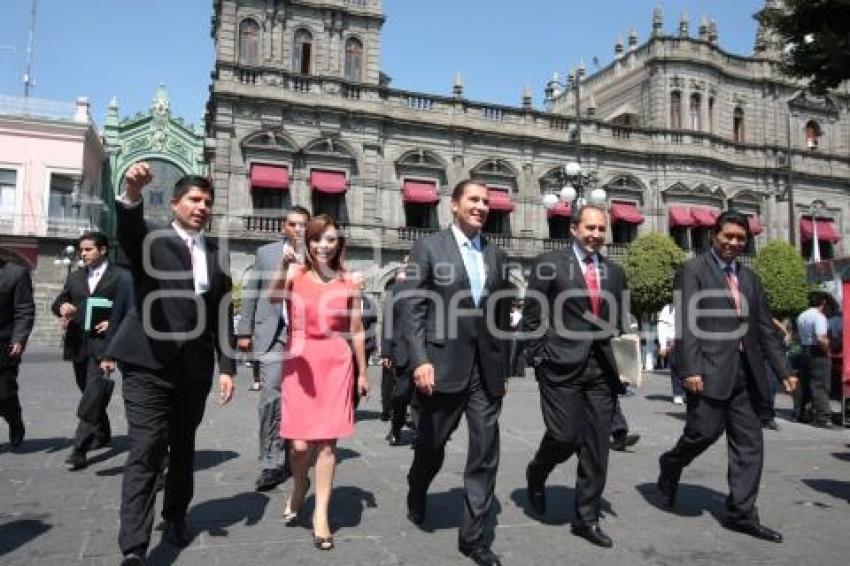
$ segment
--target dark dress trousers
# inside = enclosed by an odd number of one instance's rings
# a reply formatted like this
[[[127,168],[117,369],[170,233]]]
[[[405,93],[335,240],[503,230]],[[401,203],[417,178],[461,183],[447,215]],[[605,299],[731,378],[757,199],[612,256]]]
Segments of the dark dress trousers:
[[[763,465],[763,437],[758,410],[770,393],[765,367],[765,360],[781,381],[790,375],[782,344],[774,330],[765,292],[757,274],[737,262],[736,270],[743,309],[739,315],[725,275],[713,253],[709,252],[687,262],[677,277],[676,289],[681,292],[680,308],[682,325],[676,332],[682,336],[677,342],[676,365],[682,377],[702,376],[704,392],[700,395],[687,393],[687,417],[684,431],[674,448],[660,457],[662,472],[678,477],[680,471],[716,441],[725,430],[727,435],[729,496],[725,504],[730,519],[744,522],[758,520],[755,504]]]
[[[8,357],[8,348],[13,343],[26,344],[34,324],[35,314],[31,277],[29,271],[23,267],[0,258],[0,415],[14,428],[22,427],[21,407],[19,403],[17,377],[21,357],[13,358]]]
[[[387,387],[382,381],[382,401],[385,394],[388,400],[388,408],[391,415],[392,431],[399,432],[405,423],[406,413],[413,392],[412,375],[408,344],[405,332],[407,323],[405,318],[407,307],[406,300],[408,296],[405,291],[410,286],[404,281],[396,281],[384,297],[383,313],[381,327],[381,353],[392,361],[392,367],[383,369],[390,379]]]
[[[154,516],[155,482],[167,452],[169,457],[162,514],[166,520],[180,521],[184,518],[193,494],[193,464],[196,430],[202,418],[217,359],[220,372],[235,375],[236,362],[231,355],[235,346],[232,321],[232,306],[226,298],[232,287],[226,260],[213,239],[205,238],[209,290],[196,296],[189,248],[172,227],[157,229],[144,221],[142,204],[130,207],[118,201],[116,207],[119,243],[130,264],[134,282],[134,305],[122,322],[105,355],[119,360],[123,379],[123,393],[131,446],[123,476],[119,544],[123,553],[144,552],[148,546]]]
[[[63,358],[72,362],[76,383],[81,393],[86,391],[87,385],[102,374],[99,364],[111,338],[132,301],[132,278],[127,270],[109,263],[92,293],[88,287],[88,269],[79,269],[69,274],[61,291],[52,304],[51,310],[56,316],[60,316],[60,306],[65,303],[73,304],[76,310],[66,327],[63,344]],[[110,423],[105,409],[108,404],[108,400],[102,403],[104,409],[96,423],[89,423],[81,419],[78,424],[73,441],[75,450],[85,452],[95,439],[107,443],[111,437]],[[105,334],[96,334],[93,330],[85,331],[85,323],[87,302],[90,297],[104,298],[114,302],[109,314],[109,328]]]
[[[493,503],[495,481],[499,460],[499,436],[498,419],[508,374],[511,339],[509,313],[512,298],[505,268],[507,257],[501,249],[481,238],[485,270],[482,296],[477,307],[471,296],[471,285],[458,244],[450,228],[416,241],[412,250],[406,278],[410,295],[405,316],[410,365],[412,370],[425,363],[433,363],[435,374],[434,393],[430,396],[417,394],[420,411],[414,458],[408,474],[409,492],[407,500],[423,510],[428,487],[442,466],[446,442],[465,413],[469,432],[468,454],[464,476],[465,502],[459,537],[461,548],[487,544],[485,522]]]
[[[612,417],[617,395],[623,391],[610,339],[622,329],[625,276],[622,268],[597,254],[601,296],[600,317],[593,317],[583,272],[572,247],[568,249],[542,254],[534,263],[525,297],[521,327],[526,338],[526,357],[535,370],[541,396],[541,408],[546,430],[538,450],[529,466],[530,482],[542,487],[554,467],[578,451],[578,467],[575,502],[576,521],[587,524],[598,521],[601,497],[606,481]]]

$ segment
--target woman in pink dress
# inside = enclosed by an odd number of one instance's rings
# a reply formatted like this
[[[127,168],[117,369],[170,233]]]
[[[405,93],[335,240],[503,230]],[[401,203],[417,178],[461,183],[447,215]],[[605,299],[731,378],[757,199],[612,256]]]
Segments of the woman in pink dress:
[[[313,521],[314,543],[317,549],[330,550],[334,545],[328,514],[336,462],[336,440],[352,435],[354,427],[354,378],[361,396],[369,392],[366,370],[364,329],[361,318],[361,298],[358,283],[343,267],[345,242],[334,219],[328,215],[318,215],[307,224],[305,238],[307,246],[304,267],[297,266],[293,250],[287,250],[269,289],[279,301],[286,296],[290,331],[283,368],[280,435],[290,441],[293,491],[286,504],[283,516],[286,525],[295,525],[309,487],[308,468],[315,458],[315,509]],[[354,356],[361,375],[354,376]]]

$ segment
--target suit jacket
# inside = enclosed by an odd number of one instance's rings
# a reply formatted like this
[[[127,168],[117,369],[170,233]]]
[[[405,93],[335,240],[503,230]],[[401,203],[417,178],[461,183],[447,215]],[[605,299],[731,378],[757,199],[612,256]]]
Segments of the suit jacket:
[[[35,309],[30,272],[22,266],[0,259],[0,367],[6,366],[10,361],[7,356],[7,348],[10,343],[17,342],[25,345],[33,328],[35,316]],[[13,365],[18,364],[19,358],[12,361]]]
[[[420,239],[414,244],[406,273],[409,289],[414,293],[408,300],[406,332],[412,370],[425,363],[432,363],[435,368],[435,391],[449,393],[462,392],[469,386],[473,365],[477,354],[480,362],[479,371],[485,389],[491,397],[503,396],[505,380],[508,376],[511,338],[509,315],[512,298],[505,268],[507,257],[505,252],[481,237],[485,269],[485,280],[480,305],[476,308],[471,297],[470,283],[457,242],[450,228]],[[494,335],[492,325],[501,332],[504,336]]]
[[[264,245],[257,249],[254,265],[250,272],[244,289],[237,332],[238,336],[253,336],[253,346],[256,356],[268,352],[277,340],[285,341],[287,337],[286,325],[282,316],[283,302],[270,303],[267,291],[278,265],[283,258],[284,240],[281,240]]]
[[[61,291],[53,302],[51,309],[56,316],[60,316],[60,308],[63,303],[71,303],[77,308],[65,331],[63,351],[64,359],[76,362],[81,362],[90,356],[100,359],[108,345],[108,338],[114,337],[114,331],[98,335],[91,331],[84,331],[87,301],[92,296],[112,300],[113,304],[109,317],[110,329],[114,323],[118,325],[126,312],[132,299],[132,279],[128,271],[109,262],[93,293],[89,292],[87,269],[79,269],[69,274]]]
[[[583,273],[572,247],[565,250],[544,253],[535,260],[529,280],[523,307],[521,326],[523,334],[526,338],[525,347],[526,359],[536,368],[546,368],[546,378],[557,383],[573,380],[580,376],[593,349],[598,349],[608,366],[606,376],[614,391],[622,393],[623,389],[610,340],[621,331],[626,315],[623,311],[623,295],[626,288],[623,268],[598,254],[601,298],[601,307],[599,320],[591,316],[591,305]],[[605,299],[607,293],[613,298],[613,302]],[[581,336],[592,332],[593,336]]]
[[[378,314],[374,299],[367,293],[361,294],[362,305],[361,314],[365,335],[364,346],[367,362],[377,349],[378,341],[374,327],[378,319]]]
[[[748,268],[737,262],[736,270],[743,309],[739,316],[725,276],[713,254],[707,252],[687,262],[676,277],[676,290],[681,292],[681,301],[675,308],[682,314],[677,319],[677,333],[682,338],[676,342],[676,364],[678,374],[684,378],[694,375],[702,375],[704,395],[709,398],[724,400],[731,396],[738,374],[742,344],[756,388],[764,398],[768,398],[769,388],[765,367],[765,359],[779,379],[785,379],[791,373],[782,344],[775,333],[765,291],[758,276]],[[708,338],[698,336],[697,332],[712,335]],[[688,324],[692,318],[695,324]]]
[[[128,206],[116,200],[117,230],[119,243],[130,264],[134,286],[134,304],[121,323],[104,356],[155,370],[167,368],[172,360],[188,348],[197,359],[197,377],[211,377],[214,356],[217,352],[219,371],[235,375],[236,363],[230,353],[234,351],[235,343],[232,320],[232,305],[228,297],[232,286],[226,259],[213,238],[205,237],[209,290],[200,296],[195,294],[189,249],[173,228],[158,228],[145,222],[142,204]],[[221,304],[227,299],[227,307],[222,313]]]
[[[407,282],[396,281],[386,294],[384,298],[381,328],[381,351],[382,355],[390,358],[396,367],[404,367],[408,365],[410,360],[408,343],[405,331],[407,306],[406,297],[403,293],[408,287]]]

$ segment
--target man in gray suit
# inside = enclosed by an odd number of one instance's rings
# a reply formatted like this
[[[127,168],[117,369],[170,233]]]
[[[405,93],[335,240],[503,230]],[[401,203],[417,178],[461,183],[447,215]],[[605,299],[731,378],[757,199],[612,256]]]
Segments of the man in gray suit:
[[[289,477],[290,472],[287,446],[279,434],[281,404],[280,400],[281,392],[282,364],[287,333],[287,316],[282,303],[271,303],[266,291],[277,266],[285,256],[294,256],[299,263],[303,261],[304,232],[311,215],[304,207],[294,206],[283,217],[283,236],[280,240],[258,248],[254,265],[245,286],[237,332],[237,345],[241,352],[251,352],[259,367],[261,382],[261,392],[258,410],[259,414],[259,456],[261,463],[261,472],[255,484],[256,491],[270,491]]]

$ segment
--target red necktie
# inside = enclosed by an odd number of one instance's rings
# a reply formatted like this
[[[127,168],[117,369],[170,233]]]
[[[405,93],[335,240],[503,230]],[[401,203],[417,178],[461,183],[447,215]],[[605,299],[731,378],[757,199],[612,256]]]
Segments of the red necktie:
[[[734,272],[730,264],[725,269],[726,279],[731,291],[736,307],[736,309],[739,315],[741,314],[741,299],[737,275]]]
[[[585,270],[584,275],[590,301],[592,313],[598,317],[600,314],[600,307],[599,284],[596,266],[595,265],[592,254],[587,254],[584,259],[585,265]]]

